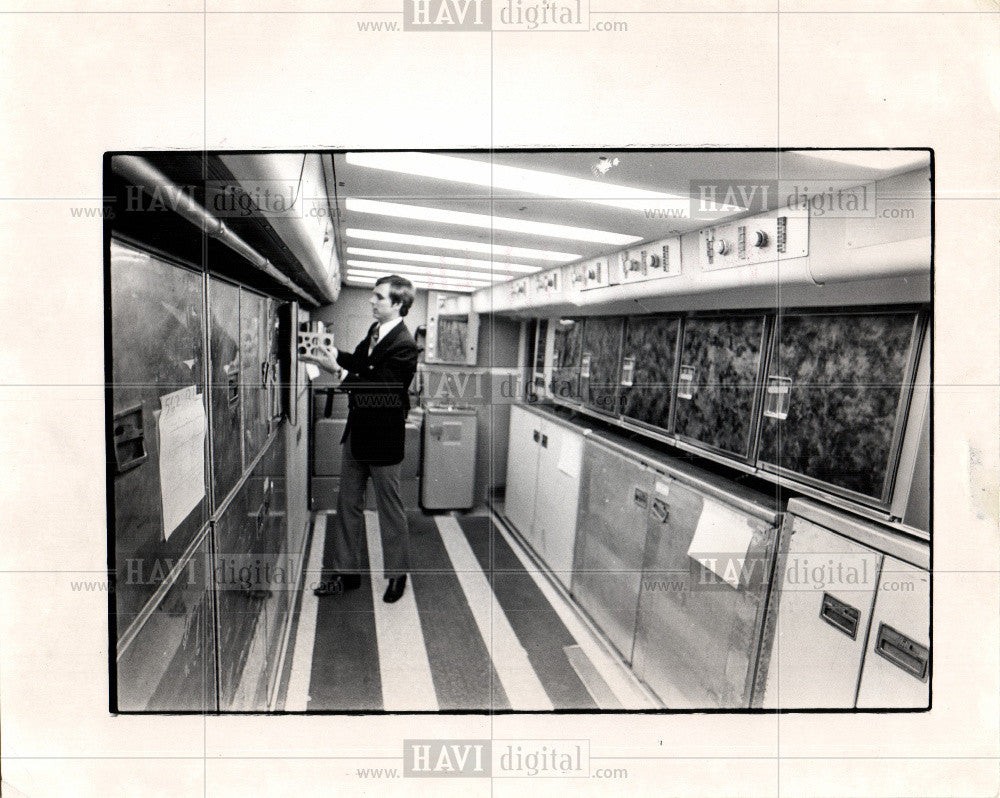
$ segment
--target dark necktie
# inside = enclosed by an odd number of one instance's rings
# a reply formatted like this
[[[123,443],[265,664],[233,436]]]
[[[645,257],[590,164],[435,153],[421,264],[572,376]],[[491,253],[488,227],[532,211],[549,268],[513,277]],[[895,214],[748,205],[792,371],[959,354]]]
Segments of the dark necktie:
[[[380,325],[376,325],[373,330],[370,336],[369,351],[369,355],[371,354],[378,341],[379,337],[379,333]]]

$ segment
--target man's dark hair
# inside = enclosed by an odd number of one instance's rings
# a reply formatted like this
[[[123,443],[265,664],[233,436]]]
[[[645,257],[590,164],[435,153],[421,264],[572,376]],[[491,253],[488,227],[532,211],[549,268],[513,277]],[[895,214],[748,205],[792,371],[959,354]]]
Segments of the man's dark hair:
[[[389,284],[389,299],[392,304],[400,304],[400,316],[405,317],[414,300],[414,287],[410,281],[398,275],[390,275],[378,279],[375,284],[377,286],[385,284]]]

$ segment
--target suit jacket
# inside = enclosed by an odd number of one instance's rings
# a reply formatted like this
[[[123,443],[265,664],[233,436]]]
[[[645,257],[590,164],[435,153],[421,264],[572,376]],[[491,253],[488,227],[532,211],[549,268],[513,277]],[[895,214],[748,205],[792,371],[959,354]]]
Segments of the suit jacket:
[[[338,351],[337,362],[349,372],[340,385],[349,393],[349,412],[342,443],[350,436],[352,454],[359,462],[379,466],[399,464],[404,458],[405,419],[409,409],[408,389],[416,370],[418,351],[413,338],[401,321],[379,340],[369,356],[368,350],[370,336],[377,322],[353,353]]]

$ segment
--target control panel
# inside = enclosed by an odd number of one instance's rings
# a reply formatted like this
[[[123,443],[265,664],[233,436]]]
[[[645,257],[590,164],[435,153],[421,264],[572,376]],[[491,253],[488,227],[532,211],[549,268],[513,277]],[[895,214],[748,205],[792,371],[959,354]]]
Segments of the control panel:
[[[569,291],[580,291],[584,289],[586,282],[586,263],[576,263],[564,267],[563,274],[564,284]]]
[[[534,274],[531,278],[533,285],[533,295],[543,301],[557,298],[561,290],[561,274],[560,270],[551,270]]]
[[[680,250],[680,237],[673,238],[642,245],[623,251],[620,257],[622,283],[633,283],[681,274]]]
[[[598,258],[585,263],[585,278],[583,288],[585,290],[609,286],[618,283],[621,279],[615,279],[618,273],[614,261],[615,255],[608,258]]]
[[[707,271],[772,262],[778,260],[808,256],[808,211],[800,209],[784,208],[744,220],[740,220],[699,231],[699,262],[702,270]]]
[[[528,295],[528,278],[521,278],[508,283],[509,295],[509,299],[512,305],[522,305],[526,303]]]

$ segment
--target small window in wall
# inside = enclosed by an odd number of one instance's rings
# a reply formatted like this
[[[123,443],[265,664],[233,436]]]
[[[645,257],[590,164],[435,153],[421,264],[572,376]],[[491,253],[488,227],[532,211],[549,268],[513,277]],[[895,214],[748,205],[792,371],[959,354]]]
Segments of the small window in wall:
[[[471,299],[468,295],[429,291],[428,296],[428,314],[425,362],[432,364],[476,365],[478,330],[478,315],[471,310]]]
[[[544,395],[545,385],[545,379],[544,372],[547,341],[548,323],[548,319],[542,319],[537,322],[537,328],[535,340],[535,345],[533,387],[535,395]]]

